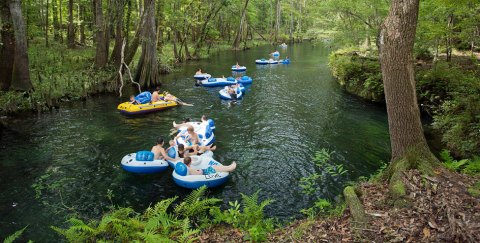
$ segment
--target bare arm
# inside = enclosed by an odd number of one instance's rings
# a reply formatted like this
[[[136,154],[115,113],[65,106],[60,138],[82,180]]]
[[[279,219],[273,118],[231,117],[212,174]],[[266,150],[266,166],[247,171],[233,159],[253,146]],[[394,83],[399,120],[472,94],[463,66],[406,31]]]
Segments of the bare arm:
[[[201,170],[193,169],[189,168],[189,174],[194,175],[203,175],[203,172]]]

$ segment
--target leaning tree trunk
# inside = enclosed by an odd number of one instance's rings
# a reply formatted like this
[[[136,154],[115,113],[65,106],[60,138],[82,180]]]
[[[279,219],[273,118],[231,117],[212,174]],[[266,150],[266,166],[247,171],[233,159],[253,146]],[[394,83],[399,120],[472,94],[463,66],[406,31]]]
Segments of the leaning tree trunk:
[[[74,48],[75,46],[75,38],[73,18],[73,0],[69,0],[68,7],[68,12],[69,16],[68,17],[67,36],[67,47],[70,48]]]
[[[419,0],[392,0],[390,11],[384,22],[380,37],[380,55],[382,74],[387,110],[392,154],[391,163],[388,170],[390,178],[390,193],[396,200],[405,194],[404,186],[401,178],[403,169],[418,168],[425,172],[430,172],[434,162],[436,159],[431,152],[424,137],[416,95],[413,60],[413,48],[415,37],[419,5]]]
[[[240,18],[239,30],[236,34],[236,36],[233,45],[233,49],[238,51],[241,40],[241,39],[243,35],[244,27],[244,21],[246,21],[246,10],[248,6],[249,0],[246,0],[245,3],[244,7],[243,7],[241,19]]]
[[[108,52],[105,39],[104,26],[103,19],[102,0],[94,0],[95,6],[95,29],[96,47],[95,66],[98,68],[102,68],[106,65],[107,61],[107,56]]]
[[[15,51],[14,58],[13,77],[11,85],[11,89],[22,91],[30,91],[33,87],[30,77],[29,68],[29,63],[27,49],[27,42],[25,26],[21,8],[21,4],[20,0],[10,0],[9,4],[13,26],[15,39]]]
[[[155,16],[155,0],[144,0],[144,8],[145,19],[143,27],[142,53],[138,64],[135,79],[143,87],[147,88],[156,86],[158,82],[158,77],[159,73],[156,52],[156,39]]]
[[[12,73],[14,62],[13,58],[15,51],[15,42],[13,26],[9,7],[7,1],[0,1],[0,19],[2,20],[0,23],[0,34],[2,45],[0,45],[0,90],[7,91],[10,87],[12,79]]]

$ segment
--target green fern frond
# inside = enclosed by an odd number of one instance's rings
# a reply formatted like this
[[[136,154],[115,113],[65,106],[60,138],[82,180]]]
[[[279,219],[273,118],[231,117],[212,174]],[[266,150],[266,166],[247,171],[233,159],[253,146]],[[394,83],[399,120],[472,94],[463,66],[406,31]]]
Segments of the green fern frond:
[[[171,204],[178,198],[176,195],[175,197],[163,200],[157,203],[153,208],[151,207],[147,208],[147,209],[144,214],[145,217],[149,218],[149,217],[158,215],[164,213],[166,213]]]
[[[19,237],[20,237],[20,236],[25,230],[28,226],[28,225],[23,228],[17,231],[11,235],[6,238],[5,237],[4,243],[11,243]]]

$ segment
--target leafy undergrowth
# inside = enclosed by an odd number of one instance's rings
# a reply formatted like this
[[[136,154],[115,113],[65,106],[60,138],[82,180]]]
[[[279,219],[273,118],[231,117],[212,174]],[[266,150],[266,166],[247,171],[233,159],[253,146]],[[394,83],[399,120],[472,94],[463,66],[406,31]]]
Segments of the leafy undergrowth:
[[[386,183],[373,183],[367,182],[360,184],[361,199],[370,220],[366,228],[355,228],[351,225],[348,210],[339,218],[296,221],[290,225],[271,234],[269,240],[273,242],[349,242],[354,241],[377,242],[480,242],[480,197],[474,197],[468,192],[474,183],[471,177],[456,173],[452,173],[445,170],[437,171],[437,176],[433,177],[423,176],[415,170],[404,173],[404,179],[407,189],[407,205],[402,208],[393,208],[387,196],[388,187]]]

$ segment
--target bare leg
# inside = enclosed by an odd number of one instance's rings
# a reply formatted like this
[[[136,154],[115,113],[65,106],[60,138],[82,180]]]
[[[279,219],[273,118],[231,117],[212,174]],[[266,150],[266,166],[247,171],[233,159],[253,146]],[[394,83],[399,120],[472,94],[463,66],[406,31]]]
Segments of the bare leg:
[[[231,172],[235,170],[237,165],[235,161],[233,162],[231,162],[233,163],[227,166],[219,165],[213,165],[212,168],[213,168],[218,172]]]

